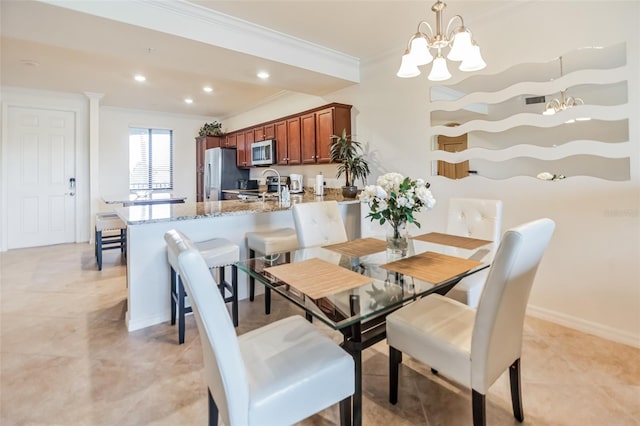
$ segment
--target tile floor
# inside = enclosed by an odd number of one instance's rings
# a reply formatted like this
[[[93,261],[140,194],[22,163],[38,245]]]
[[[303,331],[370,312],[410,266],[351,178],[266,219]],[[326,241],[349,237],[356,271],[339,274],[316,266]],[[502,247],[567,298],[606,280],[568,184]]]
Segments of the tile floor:
[[[121,265],[118,252],[106,252],[103,271],[97,272],[92,247],[86,244],[71,244],[50,247],[16,250],[0,253],[1,303],[0,349],[0,425],[205,425],[207,420],[206,390],[203,380],[200,342],[193,317],[188,317],[185,345],[177,345],[177,331],[167,323],[128,334],[125,327],[126,297],[125,267]],[[574,331],[542,320],[526,318],[522,361],[525,425],[640,425],[640,350]],[[398,404],[394,406],[387,402],[387,361],[386,344],[382,342],[364,353],[364,425],[471,425],[470,393],[405,357]],[[274,297],[272,315],[264,316],[262,299],[241,302],[239,334],[272,320],[299,312],[286,301]],[[507,376],[503,375],[490,390],[487,400],[488,425],[517,425],[511,411]],[[303,425],[332,425],[337,421],[337,408],[333,407],[304,421]]]

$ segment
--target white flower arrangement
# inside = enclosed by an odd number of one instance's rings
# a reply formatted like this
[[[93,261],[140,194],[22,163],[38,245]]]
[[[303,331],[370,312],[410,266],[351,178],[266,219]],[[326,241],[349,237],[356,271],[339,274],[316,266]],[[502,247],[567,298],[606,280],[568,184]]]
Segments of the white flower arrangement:
[[[432,209],[437,202],[429,189],[430,184],[421,179],[413,180],[398,173],[388,173],[377,178],[376,185],[368,185],[359,196],[361,201],[369,203],[371,211],[367,216],[372,220],[378,220],[382,226],[388,221],[392,226],[396,235],[400,226],[407,223],[412,223],[420,228],[420,224],[414,219],[414,213],[419,211],[423,208]]]

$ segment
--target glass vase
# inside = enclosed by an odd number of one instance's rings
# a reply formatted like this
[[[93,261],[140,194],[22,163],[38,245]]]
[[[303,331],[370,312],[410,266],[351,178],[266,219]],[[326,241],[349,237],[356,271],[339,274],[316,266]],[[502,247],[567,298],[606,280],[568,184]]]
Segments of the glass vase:
[[[407,255],[408,247],[408,233],[404,224],[399,224],[388,231],[386,239],[387,245],[387,257],[389,261],[401,259]]]

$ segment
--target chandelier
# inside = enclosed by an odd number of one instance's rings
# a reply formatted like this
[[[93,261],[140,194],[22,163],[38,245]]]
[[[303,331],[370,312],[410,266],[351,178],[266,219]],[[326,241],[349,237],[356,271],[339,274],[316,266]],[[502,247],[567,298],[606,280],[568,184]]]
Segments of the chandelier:
[[[450,48],[446,58],[451,61],[461,61],[459,69],[466,72],[477,71],[485,68],[486,64],[481,56],[479,47],[473,38],[470,30],[464,26],[463,18],[459,15],[455,15],[449,22],[443,34],[443,12],[446,7],[445,3],[439,0],[430,8],[436,15],[436,28],[435,33],[427,21],[419,22],[416,33],[410,37],[397,74],[398,77],[407,78],[418,76],[421,72],[417,67],[434,62],[428,79],[432,81],[443,81],[451,78],[445,58],[442,53],[443,48]],[[450,31],[452,24],[459,19],[459,26]],[[428,29],[428,33],[420,31],[423,24]],[[436,54],[435,59],[429,50],[433,50]]]
[[[554,114],[575,106],[585,104],[582,98],[570,96],[566,96],[566,89],[560,91],[560,98],[555,98],[546,104],[545,109],[542,114],[545,115],[554,115]],[[563,75],[563,65],[562,56],[559,57],[560,69],[560,77],[564,76]],[[583,121],[591,119],[585,116],[584,118],[577,118],[578,121]],[[571,124],[575,120],[570,120],[566,122]]]

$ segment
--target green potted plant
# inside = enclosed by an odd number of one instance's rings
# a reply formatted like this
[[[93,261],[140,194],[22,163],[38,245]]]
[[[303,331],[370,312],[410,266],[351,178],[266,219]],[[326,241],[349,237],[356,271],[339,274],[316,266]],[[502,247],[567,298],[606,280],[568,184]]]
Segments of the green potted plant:
[[[366,185],[366,179],[370,172],[368,163],[363,157],[361,143],[351,139],[351,136],[346,134],[346,129],[343,129],[342,136],[332,135],[332,141],[330,151],[332,162],[339,163],[336,176],[338,178],[345,173],[345,186],[342,187],[342,193],[345,198],[355,198],[357,194],[357,187],[355,183],[359,178]]]
[[[218,136],[223,134],[222,129],[222,122],[214,121],[210,123],[206,123],[199,129],[199,136],[203,137],[204,136]]]

